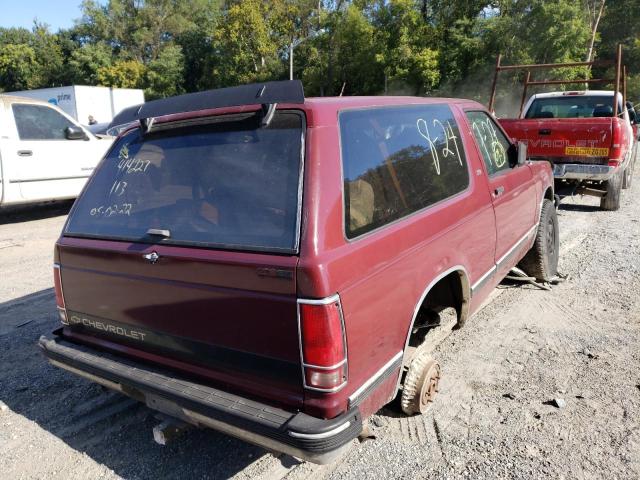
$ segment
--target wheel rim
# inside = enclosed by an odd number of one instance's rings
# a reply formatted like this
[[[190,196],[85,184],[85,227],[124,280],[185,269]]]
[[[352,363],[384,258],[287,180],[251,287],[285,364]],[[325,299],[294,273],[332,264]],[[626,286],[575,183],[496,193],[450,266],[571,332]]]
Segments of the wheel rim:
[[[425,373],[420,393],[420,403],[419,407],[420,413],[425,413],[425,412],[433,401],[439,389],[440,369],[439,365],[434,359],[425,366]]]

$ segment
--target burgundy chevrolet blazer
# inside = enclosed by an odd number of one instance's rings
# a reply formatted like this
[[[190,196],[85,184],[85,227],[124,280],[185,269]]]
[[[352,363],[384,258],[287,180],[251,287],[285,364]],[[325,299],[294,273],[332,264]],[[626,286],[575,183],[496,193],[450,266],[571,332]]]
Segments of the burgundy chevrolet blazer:
[[[54,280],[61,328],[40,340],[41,348],[52,364],[136,398],[153,408],[196,425],[210,427],[260,445],[315,462],[329,462],[363,431],[363,420],[399,395],[399,405],[406,414],[423,413],[436,393],[441,369],[425,347],[431,332],[461,327],[511,268],[519,263],[528,273],[546,281],[555,275],[558,258],[558,226],[553,203],[553,175],[547,162],[526,162],[526,146],[513,144],[482,105],[468,100],[402,97],[304,98],[300,82],[269,82],[157,100],[123,111],[115,121],[129,124],[94,173],[71,212],[55,248]],[[453,312],[453,324],[445,325],[441,312]]]

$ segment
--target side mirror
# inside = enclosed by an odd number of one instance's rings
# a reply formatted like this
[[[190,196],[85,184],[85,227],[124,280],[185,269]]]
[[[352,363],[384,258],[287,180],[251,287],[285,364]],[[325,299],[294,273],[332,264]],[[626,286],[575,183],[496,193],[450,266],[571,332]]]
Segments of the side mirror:
[[[634,109],[628,109],[628,113],[630,121],[631,124],[633,125],[637,123],[638,121],[637,115]]]
[[[524,142],[519,141],[519,142],[511,144],[507,151],[508,158],[510,167],[514,168],[521,165],[524,165],[527,159],[527,144]]]
[[[70,126],[65,129],[65,135],[66,139],[71,140],[83,140],[88,139],[86,134],[82,128],[75,126]]]
[[[509,165],[513,168],[520,166],[525,164],[527,159],[527,143],[520,141],[516,143],[512,143],[507,152],[509,161]]]
[[[527,143],[519,141],[517,145],[517,165],[523,165],[526,163],[527,157],[527,152],[528,148]]]

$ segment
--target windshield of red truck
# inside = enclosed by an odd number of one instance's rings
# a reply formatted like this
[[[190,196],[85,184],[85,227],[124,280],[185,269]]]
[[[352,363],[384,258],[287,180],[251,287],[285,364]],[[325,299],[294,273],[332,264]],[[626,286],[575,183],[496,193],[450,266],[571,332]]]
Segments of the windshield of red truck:
[[[540,98],[534,99],[524,118],[530,119],[545,118],[576,118],[613,117],[613,96],[607,96],[567,95],[565,96]],[[621,105],[618,112],[622,112]]]
[[[298,245],[303,130],[304,120],[300,112],[277,112],[268,127],[260,126],[254,114],[229,117],[220,122],[221,117],[168,129],[160,125],[144,136],[137,129],[120,138],[100,165],[73,209],[64,235],[141,242],[214,247],[232,249],[296,253]]]

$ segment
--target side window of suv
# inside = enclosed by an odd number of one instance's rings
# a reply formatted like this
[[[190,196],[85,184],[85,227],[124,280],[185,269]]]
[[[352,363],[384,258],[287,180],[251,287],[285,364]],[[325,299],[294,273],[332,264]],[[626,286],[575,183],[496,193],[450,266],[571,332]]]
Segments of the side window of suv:
[[[20,140],[66,140],[65,131],[67,127],[75,126],[71,121],[52,108],[41,105],[19,104],[13,104],[12,109],[16,124]]]
[[[351,239],[464,191],[469,186],[469,173],[459,129],[451,110],[447,105],[415,105],[399,107],[383,107],[370,109],[342,111],[339,117],[344,181],[345,211],[345,229],[347,237]]]
[[[493,120],[487,113],[480,111],[470,111],[466,113],[475,139],[487,169],[487,171],[490,176],[509,169],[508,153],[511,143],[497,126]]]

